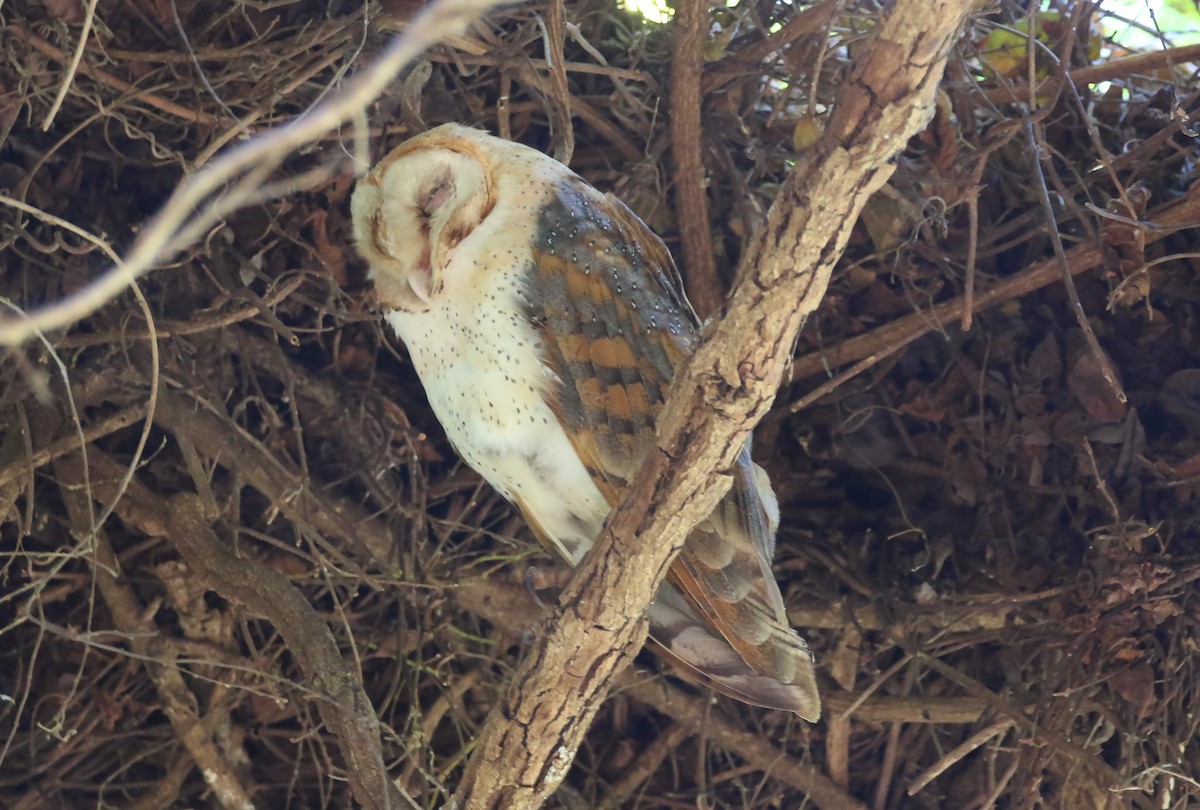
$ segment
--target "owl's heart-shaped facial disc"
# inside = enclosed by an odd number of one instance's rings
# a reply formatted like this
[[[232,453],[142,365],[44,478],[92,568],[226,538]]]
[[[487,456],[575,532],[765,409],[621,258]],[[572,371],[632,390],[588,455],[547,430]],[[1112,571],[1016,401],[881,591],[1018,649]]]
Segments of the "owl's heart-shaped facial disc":
[[[473,233],[491,211],[492,204],[483,166],[475,156],[448,148],[424,150],[417,161],[414,156],[401,162],[393,158],[378,165],[357,187],[351,202],[356,240],[360,250],[369,260],[371,275],[383,304],[405,311],[426,310],[439,299],[447,285],[447,273],[457,247]]]

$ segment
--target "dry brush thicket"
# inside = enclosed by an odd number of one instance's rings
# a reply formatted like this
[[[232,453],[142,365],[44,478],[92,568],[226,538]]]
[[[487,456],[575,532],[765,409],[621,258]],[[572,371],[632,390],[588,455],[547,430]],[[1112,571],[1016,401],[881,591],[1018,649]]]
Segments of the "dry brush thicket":
[[[563,807],[900,807],[1188,807],[1200,800],[1198,625],[1200,610],[1200,232],[1198,47],[1131,53],[1102,40],[1103,11],[1065,0],[1031,23],[1023,4],[1005,1],[979,8],[952,52],[932,122],[908,143],[888,184],[866,204],[820,308],[801,332],[787,381],[756,434],[756,456],[773,477],[784,511],[776,569],[795,624],[817,650],[827,712],[819,725],[710,698],[640,657],[601,709],[552,805]],[[341,807],[359,801],[428,807],[444,805],[545,610],[561,580],[513,510],[454,459],[400,347],[382,330],[349,240],[348,197],[356,171],[350,127],[304,146],[259,180],[280,187],[321,167],[332,173],[318,188],[240,207],[111,303],[70,326],[3,350],[0,376],[0,804],[13,807]],[[789,171],[801,167],[882,12],[876,2],[744,2],[728,10],[680,0],[679,15],[700,15],[708,33],[680,46],[674,24],[655,25],[604,0],[498,10],[412,65],[368,110],[372,159],[414,131],[456,119],[561,155],[590,182],[625,199],[674,249],[698,310],[717,312],[744,250]],[[247,136],[290,121],[360,71],[421,4],[11,0],[0,5],[0,279],[5,310],[33,310],[85,288],[129,247],[176,186]]]

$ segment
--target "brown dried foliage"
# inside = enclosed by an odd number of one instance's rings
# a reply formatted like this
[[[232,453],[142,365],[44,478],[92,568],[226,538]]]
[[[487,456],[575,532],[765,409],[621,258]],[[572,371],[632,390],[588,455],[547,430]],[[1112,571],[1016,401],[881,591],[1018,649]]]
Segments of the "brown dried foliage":
[[[819,309],[800,335],[790,377],[756,435],[756,455],[772,474],[785,509],[776,568],[796,624],[817,649],[829,717],[819,725],[710,699],[641,658],[603,705],[551,807],[799,807],[806,798],[843,807],[1185,807],[1198,800],[1196,738],[1200,507],[1200,258],[1195,49],[1094,59],[1087,5],[1069,2],[1036,60],[1035,93],[1024,67],[999,78],[980,66],[978,44],[1025,13],[1009,2],[974,20],[952,56],[933,122],[908,144],[888,185],[870,199]],[[328,164],[346,167],[325,189],[243,209],[141,285],[145,310],[131,292],[83,321],[0,357],[0,804],[7,806],[347,806],[353,784],[360,802],[440,807],[459,782],[474,739],[539,625],[540,608],[520,582],[531,566],[544,566],[518,516],[454,458],[402,353],[379,326],[348,240],[346,145],[333,136],[288,159],[270,182]],[[822,123],[880,12],[869,2],[742,3],[705,37],[684,41],[601,0],[508,8],[420,61],[370,110],[376,156],[409,133],[451,119],[476,124],[565,156],[591,182],[622,197],[676,248],[691,288],[719,302],[788,169],[809,159],[793,141]],[[177,183],[237,139],[303,112],[403,26],[417,4],[354,5],[107,1],[96,6],[82,60],[44,132],[87,16],[77,4],[9,0],[0,7],[0,193],[125,247]],[[62,298],[106,267],[99,249],[62,226],[0,202],[0,295],[23,310]],[[669,94],[680,91],[701,125],[682,149]],[[699,174],[705,205],[679,204]],[[205,563],[237,554],[239,571]],[[694,257],[708,236],[712,265]]]

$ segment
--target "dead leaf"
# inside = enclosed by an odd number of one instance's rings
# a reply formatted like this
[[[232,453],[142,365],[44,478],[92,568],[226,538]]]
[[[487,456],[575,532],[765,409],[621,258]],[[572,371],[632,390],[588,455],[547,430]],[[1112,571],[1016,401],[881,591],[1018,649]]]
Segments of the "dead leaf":
[[[1093,352],[1084,347],[1078,354],[1067,378],[1068,386],[1083,407],[1094,420],[1104,423],[1123,421],[1126,411],[1126,405],[1121,403],[1109,382],[1105,379],[1100,362]]]
[[[1026,370],[1031,378],[1039,383],[1060,380],[1063,370],[1063,362],[1058,343],[1054,335],[1048,334],[1039,343],[1030,356],[1026,366]]]
[[[1158,394],[1158,400],[1165,410],[1181,422],[1191,435],[1200,437],[1200,369],[1185,369],[1176,372],[1167,378]]]
[[[1149,664],[1143,662],[1117,672],[1112,677],[1110,682],[1114,690],[1133,707],[1137,710],[1138,719],[1148,716],[1155,707],[1156,699],[1154,690],[1155,676],[1153,669]]]
[[[346,272],[346,259],[341,246],[332,243],[329,239],[326,226],[328,215],[327,211],[319,209],[313,212],[309,220],[312,230],[314,248],[318,257],[331,276],[340,286],[345,287],[349,281]]]
[[[55,18],[70,25],[78,25],[84,21],[84,4],[79,0],[42,0],[43,4],[49,13]]]
[[[867,230],[878,253],[886,253],[900,246],[906,239],[914,220],[909,205],[900,197],[899,193],[886,187],[869,198],[860,215],[860,220]]]

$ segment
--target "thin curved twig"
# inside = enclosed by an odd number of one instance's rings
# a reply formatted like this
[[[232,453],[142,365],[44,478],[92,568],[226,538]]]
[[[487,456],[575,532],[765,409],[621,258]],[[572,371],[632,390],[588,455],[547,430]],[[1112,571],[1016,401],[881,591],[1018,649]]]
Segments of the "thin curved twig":
[[[78,41],[75,50],[68,63],[58,91],[42,123],[42,132],[49,130],[69,91],[80,65],[94,22],[96,8],[99,0],[87,0],[84,11],[84,16]]]
[[[253,197],[258,186],[294,149],[362,116],[363,111],[391,83],[402,68],[423,51],[466,26],[499,0],[439,0],[422,8],[406,31],[391,43],[371,66],[348,82],[341,91],[281,128],[263,132],[223,155],[181,184],[145,229],[122,262],[80,291],[20,318],[0,320],[0,345],[17,345],[35,334],[67,326],[106,304],[157,263],[187,246],[190,234],[205,233],[223,215]],[[355,126],[353,160],[364,170],[367,164],[366,132]],[[213,198],[225,187],[231,187],[221,198]],[[310,174],[309,182],[320,182],[320,176]]]
[[[177,104],[154,93],[140,89],[135,85],[101,69],[93,68],[85,62],[78,65],[77,71],[108,86],[126,93],[163,112],[186,121],[207,125],[214,125],[218,122],[216,118],[202,111],[190,109]],[[68,57],[61,49],[44,39],[17,26],[7,29],[25,41],[36,50],[57,61],[68,62]]]

